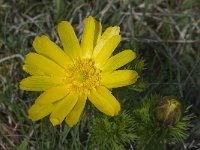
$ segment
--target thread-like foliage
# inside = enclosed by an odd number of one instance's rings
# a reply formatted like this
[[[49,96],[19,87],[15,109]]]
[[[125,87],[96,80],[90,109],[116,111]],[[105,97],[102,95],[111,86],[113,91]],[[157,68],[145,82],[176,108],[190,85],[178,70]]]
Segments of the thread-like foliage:
[[[122,113],[115,117],[113,117],[113,118],[102,115],[99,117],[93,119],[93,124],[91,127],[91,136],[90,143],[91,141],[90,148],[90,149],[94,149],[97,148],[101,150],[107,149],[114,150],[124,150],[128,143],[129,144],[133,142],[136,140],[135,127],[135,122],[131,116],[131,115],[128,114],[128,112],[122,112]]]

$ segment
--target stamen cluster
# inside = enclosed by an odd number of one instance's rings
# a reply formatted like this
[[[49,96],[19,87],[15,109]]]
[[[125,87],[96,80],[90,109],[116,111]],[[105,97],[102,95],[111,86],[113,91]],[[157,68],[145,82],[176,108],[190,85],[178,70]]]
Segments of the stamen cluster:
[[[91,59],[82,59],[78,58],[72,63],[74,64],[69,65],[69,66],[66,71],[66,75],[65,82],[69,87],[70,91],[78,93],[81,95],[86,95],[90,94],[91,90],[96,89],[100,84],[100,69],[96,68],[95,65],[94,61]]]

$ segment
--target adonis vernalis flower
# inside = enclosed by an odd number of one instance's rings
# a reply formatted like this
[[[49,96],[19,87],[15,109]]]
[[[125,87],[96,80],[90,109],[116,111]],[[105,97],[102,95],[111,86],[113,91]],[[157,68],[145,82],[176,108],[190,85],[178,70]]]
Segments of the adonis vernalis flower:
[[[85,21],[85,25],[80,45],[74,30],[70,23],[65,20],[58,24],[58,32],[64,51],[46,36],[36,37],[33,42],[33,46],[36,51],[28,54],[26,56],[23,68],[26,72],[30,74],[31,76],[24,79],[20,82],[20,87],[22,90],[33,91],[43,91],[43,93],[38,97],[33,105],[28,112],[29,118],[34,121],[38,120],[50,114],[50,120],[53,125],[54,126],[62,123],[64,119],[69,126],[73,126],[77,123],[84,108],[87,99],[98,109],[107,115],[112,116],[117,115],[120,110],[120,105],[109,89],[130,85],[136,82],[139,76],[137,72],[133,70],[116,70],[133,60],[137,55],[131,50],[125,50],[113,56],[111,56],[113,52],[118,45],[121,39],[119,34],[120,30],[118,26],[108,27],[102,34],[102,27],[100,22],[96,21],[93,17],[89,16]]]

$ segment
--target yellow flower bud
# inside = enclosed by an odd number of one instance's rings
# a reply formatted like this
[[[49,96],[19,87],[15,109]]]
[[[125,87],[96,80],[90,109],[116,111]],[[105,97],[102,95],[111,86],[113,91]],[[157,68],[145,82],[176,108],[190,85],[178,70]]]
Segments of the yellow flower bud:
[[[179,121],[181,114],[181,104],[175,99],[171,97],[166,97],[168,96],[164,97],[163,98],[163,99],[159,101],[154,110],[155,117],[161,122],[165,125],[170,125],[174,124],[178,121]]]

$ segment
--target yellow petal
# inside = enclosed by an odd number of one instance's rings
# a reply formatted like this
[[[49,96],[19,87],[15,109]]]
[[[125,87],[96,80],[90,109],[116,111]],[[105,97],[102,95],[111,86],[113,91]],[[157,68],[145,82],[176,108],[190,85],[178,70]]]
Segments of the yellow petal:
[[[95,19],[93,17],[89,16],[85,21],[85,24],[83,33],[81,42],[81,46],[83,53],[83,57],[90,58],[92,54],[93,50],[94,39],[95,31]]]
[[[111,58],[108,59],[107,63],[103,66],[102,70],[103,72],[112,71],[117,69],[132,61],[132,60],[136,58],[136,53],[131,50],[125,50],[121,52],[116,55],[111,57]]]
[[[36,121],[41,119],[50,114],[52,111],[54,107],[54,106],[53,104],[43,105],[42,105],[35,103],[28,111],[28,116],[32,121]]]
[[[113,116],[114,116],[115,112],[115,108],[111,105],[110,104],[106,98],[101,95],[98,91],[95,90],[94,89],[88,97],[92,104],[93,102],[94,106],[102,112],[106,114],[106,115]]]
[[[76,104],[72,110],[67,116],[65,120],[67,124],[71,127],[75,125],[79,120],[81,114],[85,106],[86,101],[87,97],[85,96],[80,96]]]
[[[117,115],[121,108],[120,109],[120,104],[116,99],[111,93],[108,89],[103,86],[101,86],[97,88],[97,90],[102,97],[104,97],[105,101],[106,99],[108,103],[109,102],[110,105],[114,107],[115,111],[115,115]]]
[[[68,89],[66,85],[62,85],[64,86],[59,86],[51,88],[47,90],[38,97],[35,102],[36,103],[43,105],[46,104],[44,105],[48,104],[53,103],[57,101],[62,99],[63,98],[69,93]]]
[[[55,108],[51,114],[50,116],[50,120],[53,125],[54,126],[60,124],[61,124],[64,119],[71,111],[77,102],[78,98],[78,95],[73,93],[70,93],[70,94],[61,100],[57,103]]]
[[[101,74],[101,84],[106,86],[108,88],[114,88],[130,85],[136,82],[139,77],[138,73],[136,71],[132,70],[116,70],[118,71],[106,72]]]
[[[101,35],[102,31],[102,27],[101,23],[95,20],[95,33],[94,37],[93,50],[95,48],[97,44],[100,40]]]
[[[34,53],[30,53],[26,55],[25,61],[25,65],[23,67],[24,70],[28,73],[32,75],[43,75],[52,76],[50,75],[59,76],[64,76],[65,74],[65,73],[64,69],[57,64],[51,60],[39,54]]]
[[[64,68],[66,68],[66,67],[71,61],[70,57],[65,53],[64,52],[62,49],[53,42],[46,36],[42,35],[44,36],[38,37],[36,37],[33,42],[33,46],[34,48],[37,52],[38,53],[52,60]]]
[[[44,91],[50,88],[63,84],[63,78],[57,77],[41,76],[31,76],[26,78],[25,77],[22,81],[21,79],[20,85],[20,89],[28,91]]]
[[[120,30],[119,26],[115,26],[113,27],[108,27],[103,34],[99,39],[94,49],[93,56],[94,57],[98,56],[97,55],[108,41],[109,39],[116,35],[119,35]]]
[[[33,116],[38,113],[38,112],[42,110],[42,107],[40,106],[44,106],[46,105],[42,105],[34,103],[29,109],[28,111],[29,115]]]
[[[62,22],[58,24],[58,33],[62,44],[64,48],[64,50],[71,58],[75,58],[81,55],[81,49],[79,43],[79,42],[73,28],[70,23],[66,21],[62,21]]]
[[[111,38],[106,42],[101,50],[96,57],[93,57],[97,66],[101,68],[106,62],[107,60],[111,55],[115,49],[118,45],[121,39],[121,36],[119,35],[115,35],[117,36],[114,36]]]

